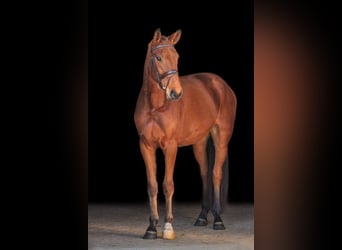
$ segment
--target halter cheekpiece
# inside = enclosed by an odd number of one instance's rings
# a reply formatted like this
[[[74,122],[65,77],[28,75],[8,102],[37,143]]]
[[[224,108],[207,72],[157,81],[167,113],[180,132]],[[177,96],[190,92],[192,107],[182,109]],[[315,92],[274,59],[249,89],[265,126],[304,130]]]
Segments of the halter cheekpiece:
[[[162,81],[165,78],[169,76],[171,77],[177,73],[178,71],[175,69],[171,69],[161,74],[159,72],[155,62],[155,56],[153,55],[153,51],[155,51],[155,50],[167,47],[173,47],[173,45],[169,44],[160,44],[162,45],[158,45],[152,48],[151,51],[153,56],[151,58],[151,64],[152,64],[156,74],[157,81],[159,85],[160,88],[165,91],[169,83],[169,80],[166,86],[163,86]]]

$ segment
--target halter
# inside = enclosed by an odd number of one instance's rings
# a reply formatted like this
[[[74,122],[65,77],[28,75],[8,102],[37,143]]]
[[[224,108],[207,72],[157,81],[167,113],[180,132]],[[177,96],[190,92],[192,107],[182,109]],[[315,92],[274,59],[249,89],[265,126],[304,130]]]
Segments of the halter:
[[[151,59],[151,64],[152,64],[156,74],[157,80],[158,83],[160,88],[165,91],[168,86],[169,82],[169,80],[166,85],[167,86],[163,86],[162,81],[165,78],[169,76],[171,76],[171,77],[177,73],[178,71],[174,69],[169,70],[161,74],[159,72],[156,65],[155,60],[154,61],[155,56],[152,56]],[[174,46],[169,44],[165,44],[163,45],[159,45],[151,49],[152,55],[153,53],[153,51],[161,48],[168,47],[172,47]]]

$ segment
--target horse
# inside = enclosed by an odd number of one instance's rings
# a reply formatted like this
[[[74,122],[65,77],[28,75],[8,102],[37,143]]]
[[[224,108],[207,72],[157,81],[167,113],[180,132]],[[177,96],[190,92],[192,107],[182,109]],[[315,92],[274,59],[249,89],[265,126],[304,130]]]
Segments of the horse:
[[[149,225],[143,236],[144,239],[157,239],[157,233],[156,227],[159,219],[157,203],[158,185],[157,181],[156,150],[161,148],[165,161],[165,173],[163,183],[163,191],[165,198],[165,222],[162,233],[162,238],[171,240],[176,238],[172,225],[173,221],[172,202],[174,191],[174,184],[173,177],[176,158],[178,148],[192,145],[194,156],[199,166],[202,185],[201,210],[194,224],[196,226],[208,226],[207,216],[210,210],[214,218],[213,229],[218,230],[224,230],[225,226],[221,218],[221,213],[227,200],[228,180],[228,145],[233,133],[237,104],[236,95],[228,84],[219,75],[209,72],[194,73],[180,76],[178,70],[179,55],[175,47],[181,36],[182,30],[178,29],[169,36],[162,35],[159,27],[154,33],[152,40],[148,43],[148,47],[144,65],[143,82],[137,100],[134,115],[134,121],[139,138],[140,151],[146,168],[147,188],[150,212]]]

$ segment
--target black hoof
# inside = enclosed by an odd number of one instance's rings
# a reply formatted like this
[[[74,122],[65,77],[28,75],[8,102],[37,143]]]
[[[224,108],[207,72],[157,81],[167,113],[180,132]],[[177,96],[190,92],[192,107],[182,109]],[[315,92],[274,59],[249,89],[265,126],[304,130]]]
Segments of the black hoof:
[[[194,226],[207,226],[207,219],[199,218],[198,218],[195,223]]]
[[[225,226],[224,226],[223,222],[219,221],[218,222],[214,222],[213,227],[214,230],[225,230]]]
[[[154,231],[147,230],[144,235],[143,238],[144,239],[156,239],[157,237],[157,233],[158,232]]]

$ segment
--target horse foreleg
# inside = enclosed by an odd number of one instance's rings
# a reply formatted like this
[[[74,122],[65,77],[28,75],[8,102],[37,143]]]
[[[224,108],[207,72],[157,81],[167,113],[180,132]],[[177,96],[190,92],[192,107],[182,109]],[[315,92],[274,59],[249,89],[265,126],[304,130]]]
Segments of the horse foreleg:
[[[165,157],[165,174],[163,184],[163,190],[165,197],[166,203],[166,207],[165,222],[163,232],[163,238],[166,239],[173,239],[175,238],[175,234],[172,225],[173,220],[172,203],[172,199],[174,192],[174,182],[173,180],[174,168],[177,152],[177,145],[176,141],[171,141],[167,143],[166,142],[165,148],[164,146],[163,150]]]
[[[157,206],[157,200],[158,186],[156,174],[156,158],[155,154],[156,149],[148,146],[142,141],[140,141],[140,149],[145,163],[147,179],[147,188],[149,199],[150,213],[150,217],[149,219],[150,223],[143,237],[145,239],[157,239],[157,233],[156,226],[158,222],[159,218]]]
[[[206,226],[207,224],[207,215],[210,208],[209,194],[208,187],[208,168],[207,163],[206,148],[207,138],[204,138],[204,139],[197,143],[193,145],[193,150],[195,158],[199,165],[201,178],[202,180],[202,198],[201,211],[194,225],[197,226]]]

